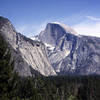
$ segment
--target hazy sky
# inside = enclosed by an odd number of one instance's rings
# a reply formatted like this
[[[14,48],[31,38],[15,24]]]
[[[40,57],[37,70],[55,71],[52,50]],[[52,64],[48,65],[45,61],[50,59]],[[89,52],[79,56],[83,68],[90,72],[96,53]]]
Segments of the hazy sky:
[[[72,27],[80,34],[96,36],[99,36],[100,38],[100,0],[0,0],[0,15],[5,17],[9,18],[17,30],[18,31],[24,34],[24,35],[31,36],[38,33],[45,28],[46,23],[51,22],[59,22],[63,23]]]

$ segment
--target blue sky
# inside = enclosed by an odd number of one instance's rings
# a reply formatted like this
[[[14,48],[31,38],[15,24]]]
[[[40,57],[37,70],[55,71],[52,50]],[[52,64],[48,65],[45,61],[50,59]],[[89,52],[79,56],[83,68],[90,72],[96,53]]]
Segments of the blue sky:
[[[99,36],[100,38],[100,0],[0,0],[0,15],[6,17],[10,19],[12,23],[18,31],[27,36],[33,36],[34,34],[38,34],[39,32],[45,28],[46,23],[51,22],[60,22],[70,26],[76,30],[79,34],[90,35],[95,36]]]

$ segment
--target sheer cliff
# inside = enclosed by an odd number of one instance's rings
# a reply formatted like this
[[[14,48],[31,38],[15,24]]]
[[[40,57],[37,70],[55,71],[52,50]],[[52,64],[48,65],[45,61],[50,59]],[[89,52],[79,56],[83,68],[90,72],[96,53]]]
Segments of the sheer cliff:
[[[51,75],[56,75],[56,74],[47,57],[46,52],[45,54],[46,50],[45,45],[41,42],[37,41],[34,41],[24,36],[17,32],[9,20],[3,17],[0,17],[0,35],[2,35],[6,41],[8,43],[11,50],[12,59],[14,60],[14,65],[15,65],[14,69],[20,74],[18,75],[25,76],[31,76],[35,75],[31,73],[33,73],[33,70],[37,71],[41,74],[46,76]]]
[[[55,24],[55,22],[53,23],[48,23],[44,31],[41,32],[38,37],[42,42],[44,42],[48,49],[48,58],[49,58],[52,65],[56,72],[60,74],[77,74],[81,75],[96,74],[100,74],[100,38],[93,37],[87,36],[78,35],[73,29],[69,27],[64,25],[57,22]]]

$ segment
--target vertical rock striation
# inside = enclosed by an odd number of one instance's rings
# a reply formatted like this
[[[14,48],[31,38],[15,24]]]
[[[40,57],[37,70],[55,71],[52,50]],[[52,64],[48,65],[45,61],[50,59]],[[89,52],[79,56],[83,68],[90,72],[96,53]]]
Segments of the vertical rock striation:
[[[43,43],[38,41],[34,41],[24,36],[17,32],[16,31],[13,26],[9,20],[3,17],[0,17],[0,35],[2,35],[9,45],[11,50],[12,57],[14,61],[15,66],[14,69],[20,74],[18,75],[25,76],[30,76],[34,75],[32,73],[32,69],[39,72],[41,74],[47,76],[52,75],[56,75],[56,73],[50,63],[45,52],[46,52],[46,49]]]
[[[56,72],[62,75],[67,74],[77,74],[81,75],[96,74],[100,74],[100,38],[93,37],[87,36],[83,36],[79,35],[71,28],[62,24],[53,22],[55,23],[48,23],[45,30],[40,33],[38,37],[41,41],[49,45],[46,45],[48,49],[48,53],[47,53],[51,63],[54,68]],[[49,49],[52,47],[53,47],[53,49]]]

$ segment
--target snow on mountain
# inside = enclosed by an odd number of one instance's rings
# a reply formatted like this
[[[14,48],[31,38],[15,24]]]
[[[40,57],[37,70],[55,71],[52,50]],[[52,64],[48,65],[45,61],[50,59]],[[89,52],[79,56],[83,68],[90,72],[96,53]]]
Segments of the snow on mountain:
[[[45,43],[44,43],[47,48],[52,51],[53,51],[55,47],[49,44]]]

